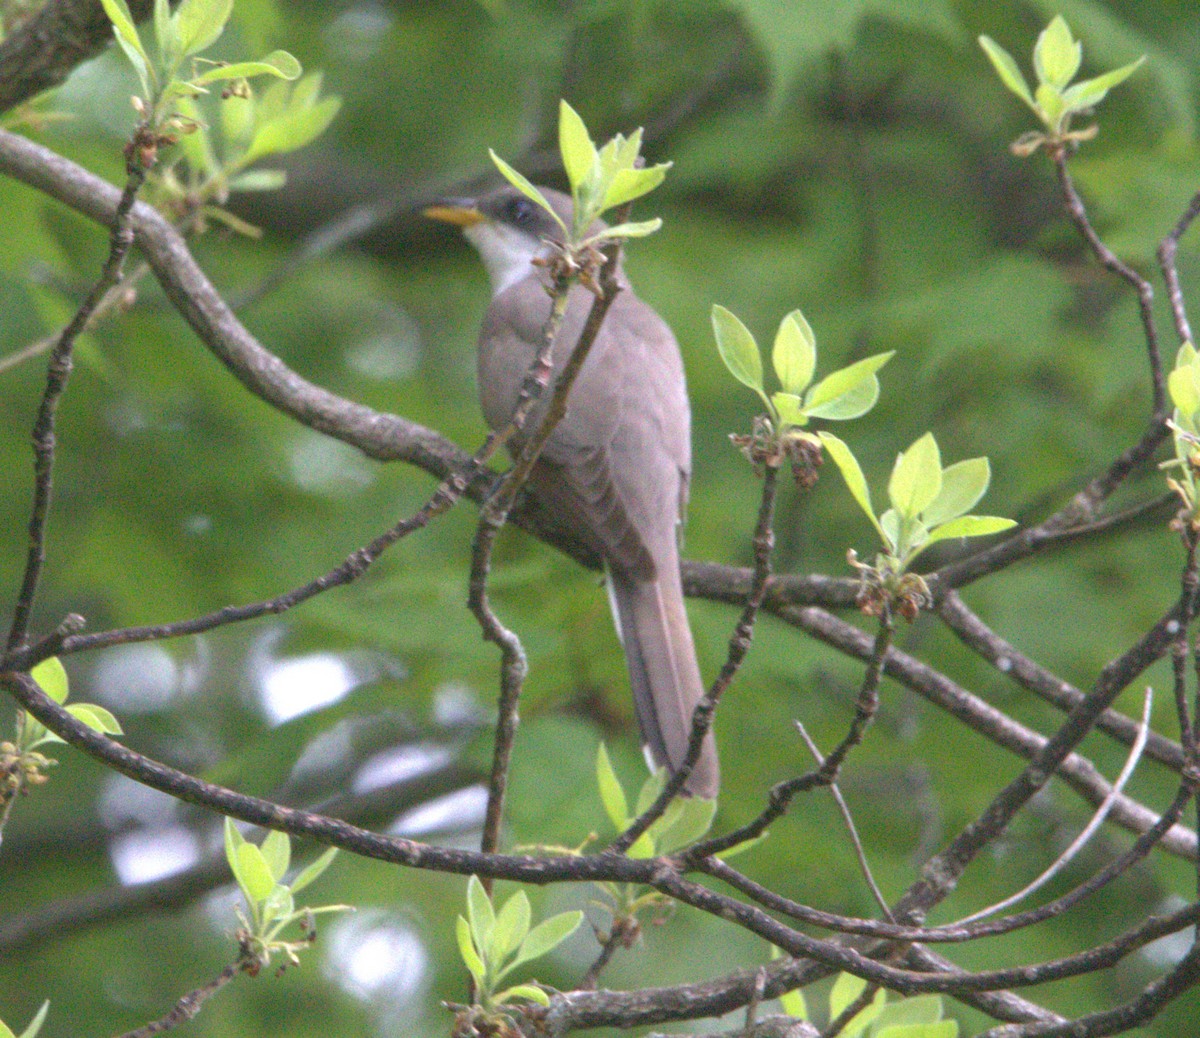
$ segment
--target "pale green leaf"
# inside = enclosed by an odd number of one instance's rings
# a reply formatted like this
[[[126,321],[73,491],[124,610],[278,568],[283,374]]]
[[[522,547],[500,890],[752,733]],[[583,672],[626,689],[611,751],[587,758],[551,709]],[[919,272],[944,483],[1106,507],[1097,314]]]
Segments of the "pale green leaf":
[[[1195,365],[1190,364],[1181,367],[1177,367],[1168,374],[1168,391],[1173,404],[1182,415],[1190,419],[1200,411],[1200,369]]]
[[[285,186],[287,179],[287,174],[284,170],[264,169],[247,171],[233,178],[228,185],[231,191],[251,192],[270,191],[278,190]]]
[[[942,996],[935,994],[924,994],[898,1000],[888,1003],[876,1022],[876,1038],[880,1028],[891,1027],[902,1024],[930,1024],[943,1020],[944,1010]]]
[[[134,22],[125,0],[101,0],[102,7],[112,23],[116,36],[126,41],[144,60],[148,62],[148,57],[143,47]]]
[[[550,1000],[545,991],[533,985],[523,984],[508,988],[495,997],[496,1002],[502,1004],[517,998],[524,998],[546,1007],[550,1007]]]
[[[814,333],[801,311],[797,309],[788,314],[781,322],[774,340],[772,358],[775,373],[784,391],[796,395],[802,394],[812,380],[816,361],[816,346]]]
[[[485,954],[491,946],[491,940],[495,925],[495,916],[492,903],[481,882],[477,876],[472,875],[468,882],[467,896],[468,918],[471,928],[471,934],[476,948]]]
[[[1056,88],[1048,84],[1039,84],[1035,92],[1038,112],[1049,129],[1054,132],[1061,132],[1063,128],[1064,117],[1067,113],[1061,92]]]
[[[1067,85],[1077,72],[1082,61],[1082,44],[1074,39],[1070,29],[1061,15],[1057,15],[1040,34],[1034,48],[1033,56],[1034,68],[1040,82],[1050,84],[1061,91]]]
[[[885,1008],[887,993],[882,989],[875,992],[871,1002],[856,1014],[850,1020],[839,1033],[839,1038],[858,1038],[865,1033],[867,1029]]]
[[[830,1019],[835,1019],[847,1008],[865,991],[867,984],[865,980],[849,973],[843,972],[838,974],[831,989],[829,997],[829,1013]]]
[[[284,80],[295,80],[301,75],[302,69],[297,59],[286,51],[276,50],[263,59],[213,66],[189,81],[193,84],[204,84],[216,81],[253,78],[262,75],[271,75]],[[309,108],[309,105],[299,105],[300,108]]]
[[[236,879],[238,877],[237,849],[246,841],[230,817],[226,816],[224,820],[224,843],[226,858]]]
[[[823,431],[817,434],[823,446],[837,466],[851,494],[875,527],[883,533],[872,506],[868,485],[857,460],[844,442],[832,434]]]
[[[560,103],[559,120],[559,144],[564,166],[573,194],[577,188],[592,171],[596,164],[597,152],[585,125],[578,113],[563,99]]]
[[[805,408],[806,414],[811,418],[821,418],[829,420],[849,420],[862,416],[873,408],[880,395],[880,384],[876,375],[872,374],[842,394],[826,401],[818,406]]]
[[[990,464],[985,456],[962,461],[946,467],[942,473],[942,486],[939,495],[922,513],[921,518],[926,525],[932,528],[966,513],[982,498],[990,482]]]
[[[280,882],[285,875],[290,864],[291,845],[289,837],[283,832],[271,830],[267,835],[261,847],[264,858],[276,883]]]
[[[65,703],[69,694],[69,682],[67,674],[63,665],[58,657],[51,657],[42,661],[32,668],[29,675],[39,686],[49,699],[60,705]]]
[[[1134,73],[1145,62],[1145,55],[1135,61],[1119,68],[1091,79],[1080,81],[1063,92],[1063,103],[1073,111],[1092,108],[1105,98],[1109,90],[1118,85]]]
[[[211,46],[222,33],[233,9],[233,0],[181,0],[174,13],[173,20],[178,41],[179,55],[185,57],[197,54]]]
[[[597,785],[603,806],[606,814],[615,829],[620,832],[627,828],[630,821],[627,798],[612,766],[605,744],[601,742],[597,751],[596,764]]]
[[[722,860],[726,860],[744,853],[766,840],[769,836],[769,831],[765,831],[756,836],[740,842],[722,851],[717,852],[716,857]]]
[[[662,182],[672,163],[663,163],[641,169],[622,168],[617,170],[608,185],[600,209],[601,213],[643,196],[656,188]]]
[[[600,236],[605,239],[628,238],[638,238],[647,236],[658,231],[662,225],[662,218],[654,218],[644,221],[637,221],[619,224],[604,230]]]
[[[801,399],[793,393],[776,392],[771,395],[773,415],[777,421],[780,432],[792,427],[803,427],[808,423],[809,417],[803,408]]]
[[[913,520],[936,499],[941,489],[941,472],[940,453],[932,433],[926,433],[898,456],[889,481],[888,490],[890,502],[904,519]]]
[[[50,1003],[47,999],[42,1004],[37,1012],[19,1038],[36,1038],[40,1031],[46,1019],[48,1012]],[[8,1029],[0,1022],[0,1037]],[[7,1031],[10,1036],[12,1031]]]
[[[711,313],[712,325],[720,356],[729,372],[740,382],[753,390],[767,403],[763,385],[762,361],[756,341],[744,324],[729,310],[719,305],[713,305]]]
[[[544,196],[536,186],[497,155],[494,150],[489,149],[489,154],[493,162],[504,177],[523,194],[553,216],[565,235],[568,233],[565,225]]]
[[[833,372],[812,387],[805,396],[805,412],[816,417],[819,410],[823,405],[843,396],[868,379],[883,367],[894,355],[894,350],[868,357]]]
[[[290,106],[277,116],[259,124],[251,143],[241,160],[242,164],[249,164],[265,156],[289,152],[303,147],[324,132],[340,110],[341,98],[329,97],[312,106]]]
[[[695,797],[677,799],[672,804],[679,804],[679,810],[669,823],[659,828],[655,826],[655,841],[659,854],[669,854],[696,841],[706,834],[711,827],[717,808],[717,800]],[[659,822],[666,823],[666,815]]]
[[[308,886],[321,876],[327,869],[337,854],[337,848],[329,848],[299,873],[290,885],[293,893],[297,893]]]
[[[669,776],[666,768],[658,768],[648,776],[641,786],[634,809],[635,817],[644,814],[661,794],[666,785]]]
[[[111,735],[118,735],[123,734],[122,728],[114,715],[105,708],[94,704],[74,704],[66,706],[66,711],[88,727],[102,734]]]
[[[458,915],[456,922],[456,937],[461,958],[477,984],[483,985],[486,975],[486,970],[484,964],[472,942],[470,926],[464,916]]]
[[[0,1038],[16,1038],[12,1030],[0,1019]]]
[[[263,902],[261,911],[264,928],[276,920],[288,920],[295,912],[295,905],[292,891],[287,887],[277,883],[271,890]]]
[[[255,904],[263,901],[270,895],[276,884],[260,848],[248,842],[244,842],[236,848],[237,866],[235,873],[248,902]]]
[[[889,1025],[873,1031],[872,1038],[958,1038],[959,1030],[959,1023],[954,1020],[943,1020],[935,1022]]]
[[[512,965],[515,966],[546,954],[561,943],[576,930],[583,918],[583,912],[576,910],[559,914],[548,919],[532,929],[522,943]]]
[[[931,530],[925,546],[939,541],[956,538],[976,537],[989,535],[1013,528],[1017,525],[1015,521],[1006,517],[966,515],[953,519]]]
[[[138,76],[143,95],[148,97],[152,92],[149,63],[139,45],[131,44],[123,35],[116,35],[116,41],[134,68]]]
[[[898,553],[901,545],[901,530],[902,520],[896,509],[890,507],[879,518],[880,530],[887,548],[894,554]]]
[[[530,902],[524,891],[518,889],[505,903],[496,915],[496,921],[489,950],[489,959],[493,964],[500,965],[518,948],[529,932],[531,916]]]
[[[988,57],[1002,83],[1013,93],[1021,99],[1031,108],[1036,109],[1035,102],[1028,86],[1016,62],[1008,52],[988,36],[982,35],[977,39]]]
[[[153,23],[157,47],[165,62],[170,63],[178,50],[178,43],[174,24],[171,18],[169,0],[154,0]]]

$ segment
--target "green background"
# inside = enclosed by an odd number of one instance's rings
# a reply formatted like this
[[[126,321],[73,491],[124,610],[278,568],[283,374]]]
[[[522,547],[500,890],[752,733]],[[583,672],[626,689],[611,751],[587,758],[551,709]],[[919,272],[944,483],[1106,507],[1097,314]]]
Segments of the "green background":
[[[305,377],[343,396],[418,420],[472,450],[485,432],[475,402],[473,337],[489,291],[476,257],[451,230],[421,222],[416,208],[441,192],[492,181],[487,148],[556,187],[551,147],[559,97],[568,98],[598,138],[646,126],[648,159],[675,163],[664,185],[636,213],[663,216],[663,231],[630,247],[626,265],[639,292],[673,325],[684,355],[693,405],[695,461],[686,555],[745,565],[759,484],[727,437],[748,430],[757,401],[719,365],[709,326],[710,304],[729,306],[768,344],[782,315],[800,306],[818,334],[819,373],[891,349],[879,406],[865,419],[842,428],[879,495],[895,453],[932,428],[947,462],[987,454],[995,475],[982,511],[1036,523],[1138,437],[1151,409],[1145,350],[1133,295],[1086,254],[1061,205],[1048,161],[1008,153],[1033,116],[998,84],[974,38],[986,32],[1027,64],[1038,30],[1061,11],[1084,42],[1086,75],[1148,55],[1147,64],[1101,106],[1101,132],[1071,164],[1100,232],[1142,271],[1200,183],[1195,127],[1200,14],[1192,2],[632,0],[340,3],[241,0],[218,54],[245,56],[285,46],[345,102],[328,135],[287,160],[288,189],[229,203],[265,233],[253,242],[214,230],[193,244],[201,264],[263,344]],[[425,500],[434,480],[402,464],[379,465],[278,415],[231,379],[146,278],[133,308],[85,336],[60,419],[60,453],[39,630],[81,611],[92,629],[171,620],[276,594],[322,572]],[[390,553],[365,578],[282,617],[179,642],[69,658],[74,700],[102,702],[121,717],[129,746],[238,789],[314,805],[346,792],[364,759],[400,744],[443,755],[437,782],[416,780],[370,807],[368,821],[383,828],[417,802],[470,783],[487,758],[497,662],[464,606],[474,507],[466,504]],[[53,1003],[44,1035],[111,1035],[156,1017],[233,956],[231,897],[184,891],[84,918],[117,881],[110,850],[134,833],[163,845],[169,832],[217,850],[218,820],[137,792],[65,748],[49,784],[16,806],[0,854],[0,1017],[19,1030],[45,997]],[[492,587],[503,618],[522,635],[533,667],[523,703],[505,844],[575,844],[607,828],[592,779],[595,747],[603,737],[627,786],[643,779],[622,661],[597,577],[517,531],[502,536]],[[463,881],[342,856],[309,897],[357,905],[357,915],[325,924],[317,948],[281,978],[239,979],[179,1033],[202,1035],[444,1034],[465,981],[452,944]],[[1163,510],[1092,542],[1061,546],[965,591],[967,603],[1021,650],[1083,689],[1176,599],[1182,555]],[[976,815],[1020,763],[889,680],[877,722],[841,782],[886,896],[899,896],[927,858]],[[795,718],[827,749],[845,732],[862,669],[768,617],[717,721],[725,774],[718,827],[740,825],[760,809],[768,786],[808,766]],[[23,186],[0,180],[0,358],[56,328],[75,306],[105,255],[105,233]],[[829,797],[809,795],[739,864],[761,882],[811,905],[854,914],[875,911]],[[966,967],[995,967],[1065,955],[1196,892],[1193,867],[1161,857],[1057,922],[952,953]],[[767,961],[764,942],[688,911],[672,912],[604,974],[608,987],[680,983]],[[1027,883],[1072,839],[1091,810],[1063,786],[1051,786],[976,865],[934,921],[972,912]],[[70,115],[36,128],[36,138],[116,181],[134,77],[112,54],[82,67],[39,111]],[[23,561],[31,470],[28,440],[44,369],[38,360],[0,372],[0,616],[10,610]],[[782,491],[777,568],[849,576],[845,551],[872,552],[871,530],[830,465],[813,492]],[[932,620],[901,629],[898,642],[1027,725],[1051,733],[1061,716],[973,658]],[[1029,993],[1074,1015],[1134,996],[1162,961],[1134,954],[1110,973]],[[267,680],[310,686],[322,661],[349,693],[337,703],[277,726],[262,708]],[[716,674],[736,615],[730,607],[695,601],[690,608],[703,673]],[[297,262],[299,246],[354,204],[385,214],[366,235]],[[595,952],[584,933],[531,973],[564,988],[575,983]],[[430,839],[472,845],[477,808],[468,797],[440,815]],[[1130,841],[1107,829],[1053,886],[1060,893]],[[1145,762],[1130,789],[1153,807],[1167,803],[1172,776]],[[1145,1033],[1191,1034],[1200,1005],[1192,993]],[[585,890],[532,891],[536,913],[586,905]],[[1175,737],[1165,670],[1155,669],[1158,729]],[[1125,750],[1096,737],[1083,748],[1112,777]],[[15,927],[50,906],[68,917],[16,942]],[[1122,505],[1162,492],[1153,472],[1120,493]],[[1196,296],[1194,243],[1180,254],[1185,289]],[[1177,345],[1162,303],[1157,306],[1168,360]],[[1117,705],[1140,710],[1141,681]],[[968,1034],[984,1020],[956,1007]]]

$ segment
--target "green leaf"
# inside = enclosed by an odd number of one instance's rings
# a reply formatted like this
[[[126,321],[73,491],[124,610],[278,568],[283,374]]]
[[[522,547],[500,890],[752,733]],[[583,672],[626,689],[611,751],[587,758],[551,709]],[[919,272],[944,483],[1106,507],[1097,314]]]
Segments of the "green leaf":
[[[661,184],[672,163],[665,163],[641,169],[622,168],[616,171],[608,185],[600,207],[601,212],[624,204],[647,194]]]
[[[628,238],[638,238],[647,236],[658,231],[662,225],[662,218],[654,218],[649,220],[624,223],[606,229],[598,236],[605,239]]]
[[[879,517],[880,529],[887,549],[894,554],[898,553],[901,545],[901,530],[902,520],[896,509],[890,507]]]
[[[596,766],[597,783],[601,800],[607,816],[615,829],[620,832],[627,828],[630,821],[626,796],[612,766],[605,744],[601,742],[597,751]]]
[[[769,831],[765,831],[756,836],[740,842],[722,851],[716,853],[716,857],[722,860],[726,860],[746,852],[766,840],[769,836]]]
[[[753,336],[743,323],[729,310],[719,305],[713,305],[711,313],[712,325],[720,356],[729,372],[740,382],[753,390],[770,406],[764,391],[762,364],[758,346]]]
[[[1040,82],[1050,84],[1061,91],[1066,86],[1078,71],[1082,60],[1082,44],[1074,39],[1070,29],[1061,15],[1056,15],[1040,35],[1034,47],[1033,58],[1034,68]]]
[[[288,52],[283,50],[276,50],[261,59],[214,66],[189,81],[193,84],[205,84],[211,82],[243,78],[247,79],[262,75],[270,75],[286,80],[296,80],[301,74],[302,68],[298,60]]]
[[[578,113],[563,99],[560,103],[559,122],[559,144],[565,170],[574,195],[578,187],[592,171],[596,164],[597,152],[585,125]]]
[[[261,851],[275,882],[280,883],[285,875],[290,864],[291,847],[289,837],[283,832],[271,830],[267,835],[261,846]]]
[[[50,657],[37,664],[30,672],[31,677],[51,700],[60,705],[65,703],[69,694],[69,680],[63,665],[58,657]]]
[[[500,965],[518,948],[529,932],[531,916],[530,902],[524,891],[518,889],[505,903],[497,914],[488,957],[493,964]]]
[[[932,433],[926,433],[898,456],[889,481],[888,490],[890,502],[905,520],[915,520],[937,497],[941,490],[942,472],[938,447]]]
[[[458,915],[456,922],[456,936],[460,955],[466,967],[478,985],[483,986],[485,982],[486,970],[483,962],[476,950],[472,942],[470,926],[464,916]]]
[[[1144,55],[1131,63],[1094,78],[1082,81],[1070,87],[1063,92],[1063,102],[1072,112],[1093,107],[1105,98],[1109,90],[1118,85],[1134,73],[1146,60]]]
[[[16,1038],[16,1037],[10,1028],[0,1019],[0,1038]]]
[[[779,432],[791,427],[803,427],[809,422],[809,415],[803,410],[801,398],[794,394],[783,392],[776,392],[771,395],[772,411],[779,425]]]
[[[261,850],[256,846],[248,842],[243,842],[237,849],[237,866],[235,873],[248,902],[255,904],[262,902],[270,895],[276,884]]]
[[[873,1032],[872,1038],[957,1038],[959,1031],[958,1021],[953,1020],[943,1020],[936,1022],[889,1025]]]
[[[1194,364],[1174,368],[1168,375],[1168,389],[1171,400],[1181,415],[1191,418],[1200,410],[1200,372]]]
[[[667,822],[666,815],[656,823],[654,840],[659,854],[669,854],[698,840],[710,830],[717,808],[717,800],[691,797],[674,800],[672,807],[678,804],[678,810],[668,824],[658,825]]]
[[[872,409],[880,396],[880,385],[877,377],[873,374],[839,396],[835,397],[816,407],[805,408],[805,413],[810,417],[831,420],[847,420],[859,417]]]
[[[891,1027],[902,1024],[926,1024],[935,1023],[942,1020],[944,1015],[943,999],[938,994],[925,994],[902,999],[889,1003],[881,1013],[876,1024],[876,1034],[872,1038],[878,1038],[878,1030],[882,1027]]]
[[[122,35],[117,35],[115,39],[135,70],[144,96],[149,97],[152,93],[150,68],[148,60],[140,47],[140,43],[136,46],[132,44]]]
[[[259,125],[247,151],[240,161],[243,166],[269,155],[280,154],[296,150],[304,146],[324,132],[341,108],[341,98],[329,97],[312,106],[291,106],[281,114]]]
[[[472,875],[468,881],[467,898],[468,918],[471,928],[471,934],[476,948],[485,955],[490,948],[495,925],[495,915],[492,903],[481,882],[477,876]],[[493,968],[498,964],[492,963]]]
[[[180,57],[187,57],[202,52],[218,39],[224,30],[233,8],[233,0],[181,0],[173,16],[173,20],[177,37]]]
[[[224,820],[224,843],[226,858],[236,879],[238,877],[238,865],[237,852],[239,847],[246,841],[230,817],[226,816]]]
[[[231,191],[252,192],[278,190],[285,186],[287,179],[286,172],[282,170],[266,169],[248,171],[237,176],[230,180],[228,186]]]
[[[834,1019],[841,1015],[865,990],[867,986],[866,981],[850,973],[842,972],[836,978],[829,995],[829,1013],[830,1019]]]
[[[154,0],[153,21],[156,43],[160,54],[165,62],[170,63],[178,50],[178,41],[171,15],[169,0]]]
[[[576,930],[583,918],[583,911],[574,910],[551,917],[532,929],[522,943],[511,966],[515,966],[546,954],[561,943]]]
[[[495,1001],[500,1004],[510,1001],[514,998],[524,998],[546,1007],[550,1005],[550,998],[542,989],[533,985],[523,984],[510,987],[495,997]]]
[[[331,864],[337,853],[337,848],[329,848],[299,873],[290,885],[293,893],[297,893],[318,879]]]
[[[843,396],[876,373],[894,356],[895,351],[890,351],[871,356],[835,371],[813,386],[805,396],[805,412],[816,417],[822,406]]]
[[[991,62],[1001,81],[1009,90],[1021,99],[1032,109],[1036,109],[1035,102],[1028,86],[1013,57],[1003,48],[988,36],[982,35],[977,38],[979,43]]]
[[[774,341],[772,359],[776,375],[784,391],[798,396],[802,394],[812,380],[816,361],[816,349],[815,336],[809,324],[800,310],[796,309],[787,315],[781,322]]]
[[[123,40],[147,63],[149,59],[143,47],[134,22],[125,0],[100,0],[103,8],[113,25],[114,32],[118,39]]]
[[[565,225],[536,186],[497,155],[494,150],[489,149],[489,154],[493,162],[504,177],[523,194],[551,214],[565,235],[568,233]]]
[[[837,466],[852,495],[871,522],[882,535],[883,531],[873,509],[868,486],[859,464],[847,445],[837,437],[822,430],[818,435],[824,447]]]
[[[93,704],[75,704],[66,706],[66,711],[91,729],[106,735],[118,735],[123,734],[122,728],[114,715],[103,707]]]
[[[44,1023],[48,1013],[50,1003],[47,999],[41,1006],[26,1028],[18,1038],[36,1038]],[[0,1036],[7,1030],[9,1035],[12,1033],[0,1022]]]
[[[939,541],[956,538],[985,536],[1013,528],[1017,525],[1015,521],[1004,517],[967,515],[953,519],[931,530],[925,546]]]
[[[1052,132],[1061,132],[1064,128],[1064,117],[1068,114],[1061,93],[1057,88],[1047,84],[1039,84],[1035,92],[1038,112],[1046,125]]]
[[[669,776],[666,768],[658,768],[649,775],[642,785],[634,809],[635,817],[644,814],[661,794],[666,785]]]
[[[987,457],[979,457],[959,462],[945,468],[942,473],[942,488],[936,499],[924,509],[921,516],[923,523],[932,528],[966,513],[982,498],[990,482],[990,466]]]
[[[262,914],[264,928],[276,920],[288,921],[295,913],[295,904],[292,892],[288,887],[276,883],[263,901]]]

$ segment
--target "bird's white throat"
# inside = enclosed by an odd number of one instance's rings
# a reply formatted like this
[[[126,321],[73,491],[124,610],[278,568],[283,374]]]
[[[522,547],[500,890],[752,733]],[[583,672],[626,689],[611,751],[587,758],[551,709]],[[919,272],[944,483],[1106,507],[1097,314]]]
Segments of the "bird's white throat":
[[[517,229],[498,222],[485,221],[464,228],[463,232],[479,253],[491,282],[494,296],[498,295],[528,275],[534,259],[547,255],[548,249],[544,242],[533,238]]]

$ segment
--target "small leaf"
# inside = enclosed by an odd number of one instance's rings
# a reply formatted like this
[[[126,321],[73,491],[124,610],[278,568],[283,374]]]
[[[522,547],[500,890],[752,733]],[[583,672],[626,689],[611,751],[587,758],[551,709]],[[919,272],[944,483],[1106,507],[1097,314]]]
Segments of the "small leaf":
[[[564,168],[574,194],[577,188],[592,171],[596,163],[597,152],[585,125],[578,113],[563,99],[560,103],[559,122],[559,142]]]
[[[879,519],[881,532],[887,549],[893,554],[898,554],[901,546],[901,530],[902,520],[896,509],[888,508]]]
[[[515,966],[546,954],[561,943],[576,930],[583,918],[583,911],[574,910],[551,917],[532,929],[523,942],[512,965]]]
[[[290,152],[303,147],[325,131],[340,109],[342,100],[336,97],[329,97],[312,106],[290,106],[282,113],[264,122],[260,121],[251,143],[246,152],[238,162],[242,165],[247,165],[265,156]],[[278,86],[286,87],[281,81]]]
[[[987,457],[979,457],[959,462],[945,468],[942,473],[942,487],[938,496],[921,514],[922,521],[931,528],[935,527],[968,512],[983,496],[990,482],[990,466]]]
[[[272,829],[267,835],[261,847],[261,851],[273,877],[276,883],[281,882],[286,873],[290,863],[291,846],[289,837],[284,833]]]
[[[669,854],[696,841],[706,834],[711,827],[717,808],[717,800],[693,797],[684,799],[677,799],[673,804],[678,804],[680,809],[669,825],[655,832],[655,843],[660,854]]]
[[[230,817],[226,816],[224,820],[224,843],[226,858],[237,879],[237,849],[246,841]]]
[[[841,972],[836,978],[829,995],[829,1013],[830,1019],[835,1019],[857,999],[865,990],[868,984],[865,980],[849,973]]]
[[[720,356],[729,372],[739,381],[756,392],[767,403],[763,385],[762,362],[757,343],[748,329],[731,311],[719,305],[713,305],[711,313],[712,325]]]
[[[1092,79],[1081,81],[1063,91],[1063,102],[1070,110],[1075,111],[1092,108],[1105,98],[1109,90],[1118,85],[1134,73],[1146,59],[1144,55],[1133,62]]]
[[[857,1038],[865,1032],[867,1027],[878,1017],[885,1007],[887,994],[883,989],[877,990],[870,1004],[865,1007],[852,1017],[840,1033],[840,1038]]]
[[[0,1019],[0,1038],[16,1038],[12,1030]]]
[[[470,926],[464,916],[458,915],[456,922],[456,936],[460,955],[466,967],[478,985],[482,986],[485,982],[486,970],[483,962],[472,943]]]
[[[958,1038],[959,1030],[958,1022],[954,1020],[943,1020],[932,1023],[917,1023],[890,1025],[881,1028],[873,1032],[872,1038]]]
[[[63,665],[58,657],[50,657],[37,664],[30,672],[30,676],[50,699],[60,705],[65,703],[69,694],[69,680]]]
[[[467,896],[468,918],[475,947],[483,954],[491,947],[491,940],[495,925],[495,915],[491,901],[477,876],[472,875],[468,882]]]
[[[50,1003],[47,999],[41,1006],[26,1028],[18,1038],[36,1038],[42,1027],[46,1019],[48,1012]],[[0,1036],[8,1029],[0,1021]],[[11,1036],[11,1030],[7,1033]]]
[[[925,994],[902,999],[889,1003],[878,1018],[876,1029],[904,1024],[929,1024],[941,1021],[944,1015],[943,1001],[939,994]]]
[[[649,775],[640,789],[634,810],[634,815],[639,816],[645,813],[661,794],[666,785],[668,774],[666,768],[658,768]]]
[[[1039,84],[1035,92],[1037,110],[1047,127],[1053,132],[1061,132],[1063,128],[1064,118],[1068,113],[1061,92],[1056,88],[1048,84]]]
[[[1187,366],[1177,367],[1168,374],[1168,389],[1171,400],[1182,416],[1190,418],[1200,411],[1200,372],[1195,365],[1189,364]]]
[[[145,62],[149,60],[143,47],[134,22],[125,0],[100,0],[103,8],[113,25],[115,36],[122,39],[140,55]]]
[[[862,416],[873,408],[880,395],[880,385],[877,377],[873,374],[839,396],[833,398],[816,407],[805,408],[806,414],[810,417],[831,420],[848,420]]]
[[[185,57],[200,53],[214,43],[223,32],[233,8],[233,0],[181,0],[174,13],[173,20],[177,36],[180,57]]]
[[[524,998],[546,1007],[550,1007],[550,998],[542,989],[532,985],[523,984],[508,988],[495,997],[494,1001],[501,1004],[510,1001],[514,998]]]
[[[815,335],[801,311],[797,309],[788,314],[781,322],[774,341],[772,359],[775,372],[784,391],[796,395],[802,394],[812,380],[816,359]]]
[[[236,876],[248,902],[255,904],[262,902],[270,895],[276,884],[261,850],[256,846],[248,842],[243,842],[237,849],[237,863]]]
[[[883,531],[873,509],[868,486],[859,464],[847,445],[837,437],[822,430],[818,435],[824,447],[837,466],[852,495],[871,522],[882,535]]]
[[[66,706],[66,711],[93,730],[106,735],[118,735],[123,734],[122,728],[114,715],[103,707],[93,704],[75,704]]]
[[[286,185],[287,177],[286,172],[282,170],[266,169],[248,171],[237,176],[230,180],[228,186],[231,191],[252,192],[279,190]]]
[[[988,36],[982,34],[977,40],[991,62],[1001,81],[1009,90],[1021,99],[1032,109],[1036,109],[1033,97],[1028,86],[1013,57],[1003,48]]]
[[[263,75],[270,75],[286,80],[295,80],[301,75],[302,69],[298,60],[288,52],[283,50],[277,50],[261,59],[214,66],[189,81],[194,84],[205,84],[210,82],[237,79],[248,79]]]
[[[898,456],[888,486],[889,500],[904,520],[915,520],[940,494],[942,478],[941,473],[940,453],[932,433],[926,433]]]
[[[808,424],[809,417],[803,408],[801,399],[794,394],[785,392],[776,392],[771,395],[772,411],[778,423],[780,432],[793,427],[802,427]]]
[[[613,768],[604,743],[601,742],[598,749],[596,763],[597,783],[602,803],[606,814],[615,829],[620,832],[627,828],[630,822],[627,799]]]
[[[264,927],[274,920],[289,920],[295,913],[295,905],[292,891],[287,887],[277,883],[263,902],[262,913]]]
[[[530,903],[527,895],[521,890],[517,890],[506,902],[497,914],[488,958],[493,964],[500,965],[518,948],[529,932],[531,913]]]
[[[174,24],[171,18],[169,0],[154,0],[153,22],[157,46],[160,54],[165,62],[170,63],[178,50],[178,42]]]
[[[297,893],[311,884],[323,874],[332,862],[337,853],[337,848],[329,848],[299,873],[291,884],[292,893]]]
[[[726,860],[744,853],[766,840],[769,836],[769,831],[765,831],[756,836],[740,842],[722,851],[716,853],[716,857],[722,860]]]
[[[545,197],[531,182],[497,155],[494,150],[489,149],[489,154],[493,162],[504,177],[523,194],[553,216],[565,235],[567,234],[567,228]]]
[[[1017,525],[1016,521],[1005,517],[967,515],[953,519],[931,530],[925,546],[943,540],[958,538],[985,536],[1013,528]]]
[[[895,351],[889,351],[884,353],[865,358],[833,372],[811,388],[805,396],[805,413],[816,416],[823,405],[844,396],[883,367],[894,355]]]
[[[659,218],[653,218],[649,220],[624,223],[608,228],[601,232],[599,238],[608,240],[620,238],[641,238],[656,232],[661,228],[663,221]]]
[[[608,185],[600,207],[601,213],[643,196],[649,193],[661,184],[672,163],[664,163],[641,169],[622,168],[616,171]]]
[[[1082,44],[1074,39],[1070,29],[1061,15],[1056,15],[1039,36],[1033,52],[1034,67],[1040,82],[1050,84],[1061,91],[1066,86],[1078,71],[1082,60]]]

